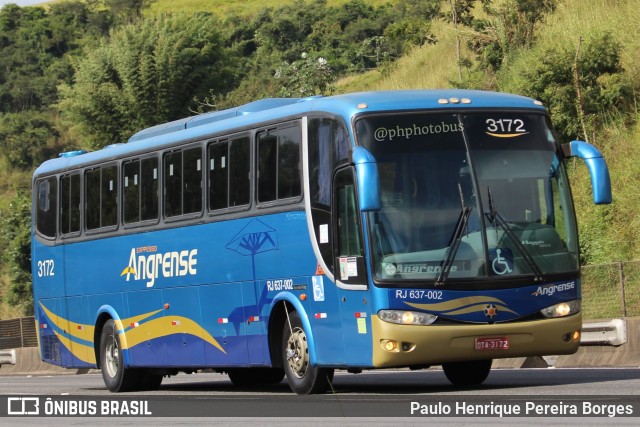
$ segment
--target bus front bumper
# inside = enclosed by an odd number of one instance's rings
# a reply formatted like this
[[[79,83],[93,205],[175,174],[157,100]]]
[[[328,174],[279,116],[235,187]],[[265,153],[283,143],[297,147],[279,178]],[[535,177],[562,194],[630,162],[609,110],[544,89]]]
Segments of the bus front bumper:
[[[580,342],[580,332],[582,324],[582,317],[580,313],[572,316],[516,323],[439,325],[419,326],[394,324],[382,321],[375,315],[371,318],[373,337],[373,366],[377,368],[419,366],[424,365],[437,365],[447,362],[533,356],[571,354],[577,352]],[[494,349],[486,349],[489,345],[481,345],[492,341],[500,344]]]

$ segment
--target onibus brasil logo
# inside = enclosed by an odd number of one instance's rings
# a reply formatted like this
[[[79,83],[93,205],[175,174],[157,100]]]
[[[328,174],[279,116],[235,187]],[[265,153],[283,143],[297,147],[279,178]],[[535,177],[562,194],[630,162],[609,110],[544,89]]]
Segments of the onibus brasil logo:
[[[167,278],[197,274],[197,249],[164,252],[158,252],[158,246],[146,246],[144,247],[132,248],[128,265],[122,272],[120,276],[126,276],[126,282],[130,281],[132,275],[135,281],[142,280],[146,280],[146,287],[153,287],[157,279],[161,276]]]

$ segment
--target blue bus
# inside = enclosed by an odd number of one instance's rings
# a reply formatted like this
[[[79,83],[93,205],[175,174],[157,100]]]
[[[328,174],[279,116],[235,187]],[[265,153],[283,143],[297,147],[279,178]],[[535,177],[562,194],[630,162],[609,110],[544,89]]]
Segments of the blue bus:
[[[611,203],[609,172],[600,151],[582,141],[558,144],[544,106],[531,98],[501,93],[453,90],[419,90],[358,93],[299,99],[264,99],[235,108],[199,115],[141,130],[126,142],[92,152],[72,151],[42,164],[34,173],[32,255],[35,308],[42,361],[70,368],[100,368],[107,388],[112,392],[158,389],[164,376],[207,369],[226,374],[237,385],[272,384],[284,379],[298,395],[327,391],[336,369],[356,373],[366,369],[408,367],[414,370],[440,364],[453,385],[479,385],[489,375],[493,359],[540,355],[572,354],[578,349],[582,324],[578,232],[564,161],[572,156],[583,159],[590,172],[595,204]]]

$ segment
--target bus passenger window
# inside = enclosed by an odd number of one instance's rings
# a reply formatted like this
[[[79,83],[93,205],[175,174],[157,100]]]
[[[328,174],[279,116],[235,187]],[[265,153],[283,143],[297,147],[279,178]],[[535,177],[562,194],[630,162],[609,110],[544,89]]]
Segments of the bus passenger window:
[[[189,149],[184,151],[183,162],[183,214],[196,213],[202,211],[202,157],[200,147]]]
[[[229,193],[229,207],[237,206],[248,205],[250,201],[250,140],[248,136],[237,138],[229,141],[229,186],[231,190]]]
[[[155,157],[151,158],[142,159],[140,177],[141,181],[140,186],[140,220],[143,221],[157,219],[158,215],[158,159]]]
[[[104,227],[117,225],[117,210],[118,200],[117,177],[117,165],[102,167],[101,188],[101,221],[100,226]]]
[[[37,226],[38,231],[43,235],[49,237],[56,237],[57,189],[57,181],[55,177],[51,177],[40,181],[37,186],[37,210],[36,214]]]
[[[228,208],[228,196],[229,192],[228,185],[228,141],[222,141],[211,145],[209,148],[209,209],[214,210]]]
[[[100,193],[101,189],[100,184],[100,169],[98,168],[86,172],[85,177],[85,194],[86,200],[85,223],[88,230],[96,229],[100,227]]]
[[[269,202],[277,199],[277,133],[273,131],[272,132],[260,134],[258,140],[258,202]]]
[[[124,206],[123,209],[125,223],[134,223],[142,221],[152,220],[158,218],[158,161],[156,157],[139,160],[135,160],[123,163],[124,176],[123,187]]]
[[[85,175],[85,181],[86,207],[85,218],[86,228],[89,230],[117,225],[118,188],[117,169],[117,165],[109,165],[87,171]]]
[[[248,205],[250,201],[250,152],[250,140],[248,136],[228,140],[218,141],[209,146],[209,210],[215,210],[238,206]]]
[[[123,184],[124,188],[123,193],[123,201],[124,223],[132,223],[140,221],[140,206],[139,202],[140,190],[140,163],[139,159],[134,161],[130,161],[123,164],[123,171],[124,175]]]
[[[194,148],[172,152],[165,155],[164,166],[165,185],[164,189],[165,199],[165,204],[164,209],[166,217],[170,217],[193,213],[201,212],[202,208],[202,159],[200,146]]]
[[[62,234],[78,233],[80,230],[80,174],[74,174],[61,177],[60,199],[61,207],[60,230]]]
[[[300,166],[300,146],[301,142],[300,131],[299,127],[292,127],[281,129],[279,133],[278,150],[278,199],[301,196]]]
[[[261,133],[258,137],[258,202],[266,202],[295,197],[299,197],[301,193],[300,160],[301,131],[298,125],[277,129]]]
[[[165,216],[170,217],[176,216],[182,214],[182,151],[166,154],[164,161],[164,175],[165,179],[164,198],[164,208]]]

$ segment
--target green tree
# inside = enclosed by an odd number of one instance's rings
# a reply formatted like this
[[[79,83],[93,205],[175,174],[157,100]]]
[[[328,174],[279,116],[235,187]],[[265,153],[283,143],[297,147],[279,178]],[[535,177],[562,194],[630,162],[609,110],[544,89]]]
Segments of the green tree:
[[[486,19],[475,19],[470,14],[472,0],[455,0],[454,3],[464,5],[464,10],[460,11],[458,15],[460,23],[471,27],[476,31],[470,42],[470,47],[478,54],[483,66],[493,71],[497,70],[509,61],[510,56],[518,49],[531,47],[535,39],[537,30],[547,15],[554,12],[557,6],[557,0],[508,0],[494,5],[492,0],[482,0],[487,17]]]
[[[9,305],[21,307],[24,315],[33,315],[32,279],[31,272],[31,241],[30,226],[31,200],[27,192],[19,191],[12,201],[8,210],[2,213],[0,224],[2,231],[3,259],[8,268],[10,283],[5,299]]]
[[[15,167],[26,169],[37,165],[43,161],[51,155],[47,147],[47,141],[57,138],[58,134],[54,127],[50,122],[46,114],[36,111],[28,111],[21,113],[7,113],[0,116],[0,143],[11,165]]]
[[[580,114],[583,114],[590,131],[595,131],[609,117],[615,112],[624,113],[629,110],[633,92],[633,86],[624,76],[620,55],[621,46],[609,33],[585,42],[578,59],[579,81],[575,81],[575,47],[542,51],[536,66],[526,72],[524,87],[518,90],[524,94],[542,100],[550,110],[556,131],[564,142],[578,137],[585,138],[580,121]],[[581,89],[583,104],[577,105],[577,83]]]
[[[104,0],[105,6],[110,10],[116,21],[123,23],[132,23],[141,18],[143,9],[148,8],[156,0]]]
[[[315,56],[303,53],[301,59],[291,63],[283,62],[276,72],[275,78],[282,82],[279,95],[285,97],[305,97],[317,95],[325,95],[329,94],[334,90],[331,84],[335,79],[335,75],[332,71],[325,58]]]
[[[210,89],[221,94],[232,85],[234,57],[225,48],[218,28],[220,24],[214,16],[209,14],[198,14],[190,16],[178,14],[170,16],[162,16],[125,26],[113,32],[110,39],[91,52],[79,63],[75,78],[75,84],[61,87],[63,99],[59,104],[60,111],[79,130],[90,146],[97,147],[124,141],[136,131],[152,125],[178,119],[189,115],[194,98],[203,98],[210,94]]]
[[[96,20],[92,19],[93,13],[81,2],[53,3],[48,10],[40,7],[31,7],[21,8],[15,5],[8,5],[0,9],[0,112],[18,112],[44,108],[58,100],[57,86],[62,81],[70,81],[73,71],[66,56],[69,52],[78,50],[91,36]]]

